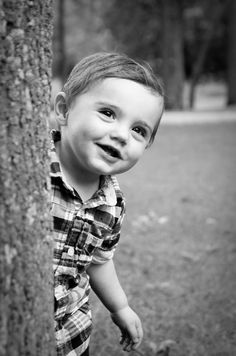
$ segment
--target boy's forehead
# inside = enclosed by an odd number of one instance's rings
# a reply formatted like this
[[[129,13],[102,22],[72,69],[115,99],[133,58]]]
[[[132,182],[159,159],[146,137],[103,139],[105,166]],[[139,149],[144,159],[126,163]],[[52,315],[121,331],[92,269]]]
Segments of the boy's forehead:
[[[110,87],[124,86],[130,84],[132,85],[132,83],[134,84],[138,84],[142,86],[145,86],[133,80],[124,78],[116,77],[107,77],[94,82],[91,86],[91,88],[101,87],[105,88]]]
[[[135,81],[128,79],[112,77],[110,78],[105,78],[91,85],[87,92],[98,96],[107,95],[105,96],[111,97],[115,95],[125,94],[129,95],[129,97],[139,94],[143,95],[144,93],[148,96],[159,96],[159,94],[158,93],[154,93],[151,89],[144,85]]]

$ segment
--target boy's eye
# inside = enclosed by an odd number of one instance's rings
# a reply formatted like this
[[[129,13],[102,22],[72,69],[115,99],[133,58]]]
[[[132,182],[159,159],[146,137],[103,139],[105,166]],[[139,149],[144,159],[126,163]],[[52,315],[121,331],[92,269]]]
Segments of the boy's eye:
[[[147,130],[145,128],[141,127],[134,127],[133,130],[135,132],[139,135],[140,135],[145,138],[146,138],[147,134]]]
[[[111,109],[105,108],[104,109],[100,109],[99,112],[109,118],[113,119],[115,115],[113,111]]]

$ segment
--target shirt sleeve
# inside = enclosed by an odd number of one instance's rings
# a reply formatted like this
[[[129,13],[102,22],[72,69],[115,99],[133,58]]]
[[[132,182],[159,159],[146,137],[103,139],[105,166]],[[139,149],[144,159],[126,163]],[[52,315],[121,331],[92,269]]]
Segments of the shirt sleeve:
[[[92,263],[97,264],[102,264],[113,258],[115,250],[118,244],[120,237],[121,228],[122,224],[125,214],[125,202],[123,199],[120,211],[120,216],[119,216],[117,221],[113,228],[113,230],[111,234],[105,238],[101,246],[95,250],[92,261]]]
[[[69,300],[69,292],[67,288],[63,285],[57,285],[59,286],[55,287],[54,301],[55,307],[54,305],[55,313],[55,320],[60,320],[65,314],[66,310],[68,306]]]

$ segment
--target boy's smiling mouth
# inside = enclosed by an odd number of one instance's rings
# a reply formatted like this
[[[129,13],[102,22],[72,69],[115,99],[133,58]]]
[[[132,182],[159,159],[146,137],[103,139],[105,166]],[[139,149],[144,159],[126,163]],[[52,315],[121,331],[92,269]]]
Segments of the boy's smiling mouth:
[[[122,157],[120,151],[116,148],[112,146],[103,144],[97,144],[101,149],[111,156],[115,158],[122,159]]]

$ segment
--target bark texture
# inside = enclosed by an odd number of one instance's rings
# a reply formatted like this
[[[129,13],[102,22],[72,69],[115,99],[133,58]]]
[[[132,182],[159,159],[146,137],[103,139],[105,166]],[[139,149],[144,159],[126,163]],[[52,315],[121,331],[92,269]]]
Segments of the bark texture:
[[[49,231],[50,223],[48,201],[49,186],[48,175],[48,146],[46,120],[50,110],[51,50],[52,28],[52,0],[0,0],[0,32],[1,36],[0,51],[0,122],[1,126],[0,133],[0,241],[1,245],[0,256],[0,355],[15,356],[32,355],[54,355],[53,327],[52,258],[52,244]]]

